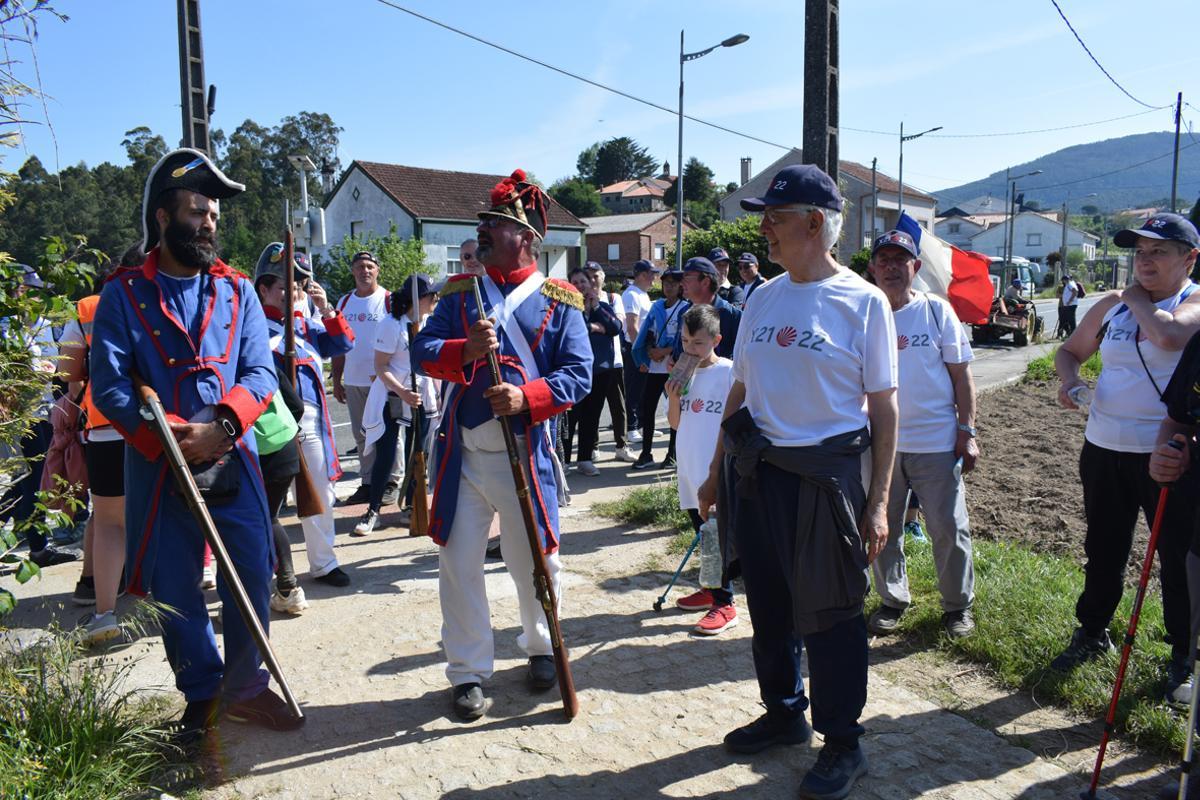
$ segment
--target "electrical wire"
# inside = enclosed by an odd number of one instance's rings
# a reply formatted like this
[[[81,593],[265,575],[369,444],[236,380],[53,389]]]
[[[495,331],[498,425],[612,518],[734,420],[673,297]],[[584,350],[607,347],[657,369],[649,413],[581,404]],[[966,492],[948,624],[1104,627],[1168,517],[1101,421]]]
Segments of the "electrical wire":
[[[1018,131],[983,133],[949,134],[934,133],[924,135],[929,138],[943,138],[947,139],[1004,137],[1045,133],[1092,126],[1128,119],[1172,107],[1174,103],[1162,106],[1154,107],[1147,110],[1126,115],[1106,119],[1049,128]],[[893,137],[897,136],[897,131],[889,131],[855,128],[842,125],[839,129],[859,133],[883,135]]]
[[[1173,150],[1162,155],[1107,172],[1079,179],[1054,184],[1033,186],[1022,186],[1021,188],[1027,191],[1038,191],[1072,185],[1085,182],[1130,170],[1166,158],[1172,157],[1175,151]],[[1200,144],[1200,142],[1193,143],[1179,147],[1180,152]]]
[[[1139,104],[1148,108],[1154,109],[1155,107],[1135,97],[1118,82],[1100,63],[1096,57],[1087,46],[1068,19],[1056,0],[1050,0],[1060,16],[1080,45],[1089,57],[1108,79],[1115,86],[1130,99]]]

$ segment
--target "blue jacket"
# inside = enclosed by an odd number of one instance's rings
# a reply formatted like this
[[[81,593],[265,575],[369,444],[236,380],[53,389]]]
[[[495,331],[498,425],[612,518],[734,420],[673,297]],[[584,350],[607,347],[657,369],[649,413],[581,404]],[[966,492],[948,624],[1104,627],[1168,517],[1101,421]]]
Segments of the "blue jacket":
[[[95,317],[89,367],[93,402],[126,439],[126,508],[128,585],[133,594],[145,594],[154,571],[163,508],[168,502],[182,503],[171,482],[158,439],[139,413],[140,403],[131,378],[134,371],[156,391],[171,421],[185,422],[211,405],[234,417],[241,432],[234,449],[249,480],[244,480],[231,507],[248,520],[261,513],[264,536],[269,536],[269,517],[258,461],[255,435],[244,435],[267,406],[278,385],[268,342],[265,317],[251,282],[219,261],[200,277],[204,315],[195,341],[188,332],[188,322],[179,320],[168,308],[158,282],[170,279],[157,275],[158,248],[153,248],[142,268],[122,270],[104,287]]]
[[[590,392],[593,357],[582,313],[582,296],[571,284],[557,279],[547,279],[539,292],[532,294],[514,311],[513,318],[528,341],[540,377],[530,380],[506,333],[501,331],[499,358],[503,380],[521,388],[528,405],[528,412],[510,417],[515,435],[528,434],[529,456],[528,472],[542,545],[547,553],[558,549],[558,507],[556,479],[545,422],[583,399]],[[480,318],[471,289],[472,275],[451,276],[435,309],[413,343],[411,355],[417,373],[445,381],[445,393],[436,446],[437,474],[434,481],[430,536],[444,546],[453,526],[461,468],[460,428],[473,428],[495,418],[483,392],[492,386],[492,378],[485,360],[463,363],[467,329]],[[505,297],[537,269],[533,266],[504,275],[492,274]],[[484,296],[485,313],[492,307]]]
[[[718,311],[720,322],[721,341],[715,349],[715,354],[719,357],[732,358],[742,311],[716,295],[711,305]],[[674,346],[672,357],[677,359],[682,351],[682,335],[679,340]],[[683,313],[693,304],[688,303]]]
[[[616,356],[613,337],[621,333],[623,327],[611,305],[603,301],[599,301],[596,307],[589,313],[585,311],[589,339],[593,356],[593,373],[603,370],[613,369]],[[602,328],[601,334],[591,330],[591,324],[599,324]]]
[[[650,347],[675,347],[680,338],[680,327],[682,315],[690,305],[681,299],[668,309],[663,298],[653,302],[646,320],[639,331],[631,352],[638,366],[650,367],[651,362],[648,351]],[[669,326],[673,330],[668,333]],[[667,325],[670,320],[672,326]]]

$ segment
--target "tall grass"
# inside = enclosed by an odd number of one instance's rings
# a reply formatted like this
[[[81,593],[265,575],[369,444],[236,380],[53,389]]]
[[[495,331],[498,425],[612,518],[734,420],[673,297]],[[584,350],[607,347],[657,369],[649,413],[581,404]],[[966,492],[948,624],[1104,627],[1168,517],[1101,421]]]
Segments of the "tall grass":
[[[677,532],[668,545],[668,552],[678,555],[686,550],[694,535],[693,527],[687,513],[680,508],[677,483],[673,478],[671,481],[633,489],[619,500],[594,504],[593,510],[599,514],[633,526],[661,528]]]
[[[1028,362],[1023,378],[1023,382],[1044,382],[1057,381],[1057,376],[1054,365],[1055,354],[1059,348],[1056,346],[1051,352]],[[1080,375],[1084,380],[1094,384],[1099,375],[1102,365],[1100,353],[1097,351],[1080,366]]]

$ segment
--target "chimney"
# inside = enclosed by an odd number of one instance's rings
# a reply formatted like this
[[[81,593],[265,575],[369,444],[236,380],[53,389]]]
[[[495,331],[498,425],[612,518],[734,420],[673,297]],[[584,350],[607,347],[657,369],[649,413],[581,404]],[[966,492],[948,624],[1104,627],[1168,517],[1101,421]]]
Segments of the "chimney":
[[[751,157],[742,157],[740,160],[740,185],[744,185],[748,183],[751,177]]]

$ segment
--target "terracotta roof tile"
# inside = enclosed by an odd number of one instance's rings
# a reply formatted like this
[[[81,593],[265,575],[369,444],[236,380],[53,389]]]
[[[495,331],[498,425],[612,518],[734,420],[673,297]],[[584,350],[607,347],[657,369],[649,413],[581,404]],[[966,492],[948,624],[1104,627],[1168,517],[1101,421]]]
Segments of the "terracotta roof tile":
[[[507,176],[439,170],[355,160],[350,167],[357,166],[408,212],[419,218],[457,220],[474,220],[479,212],[487,210],[490,191],[500,181]],[[550,198],[548,225],[580,228],[585,227],[584,223]]]
[[[839,160],[839,170],[869,184],[871,183],[871,168],[853,161]],[[899,185],[895,179],[877,170],[876,175],[876,185],[879,191],[883,192],[898,193]],[[905,196],[912,198],[919,198],[936,201],[935,197],[906,184],[904,188]]]

